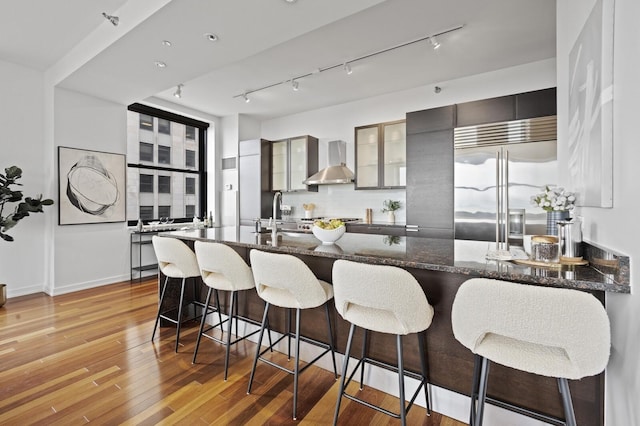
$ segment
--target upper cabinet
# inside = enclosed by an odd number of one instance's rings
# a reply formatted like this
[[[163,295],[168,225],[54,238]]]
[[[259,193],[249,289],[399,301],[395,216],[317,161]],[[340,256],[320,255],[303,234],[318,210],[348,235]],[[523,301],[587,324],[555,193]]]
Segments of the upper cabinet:
[[[505,96],[463,103],[457,105],[457,127],[463,127],[481,124],[499,122],[510,121],[515,119],[515,107],[516,103],[515,96]]]
[[[550,88],[531,92],[521,93],[516,95],[516,119],[522,119],[556,115],[557,111],[556,92],[556,88]]]
[[[556,88],[545,89],[505,96],[457,104],[457,127],[463,127],[481,124],[503,122],[507,121],[554,115],[556,115]]]
[[[403,188],[406,183],[406,127],[405,120],[356,127],[355,129],[356,151],[356,189]]]
[[[441,107],[407,113],[406,126],[407,134],[414,134],[451,129],[455,127],[456,117],[456,106],[454,105]]]
[[[318,171],[318,139],[307,135],[302,137],[291,138],[273,142],[272,147],[272,162],[271,166],[272,174],[272,190],[284,192],[301,191],[318,191],[317,185],[305,185],[303,181]]]

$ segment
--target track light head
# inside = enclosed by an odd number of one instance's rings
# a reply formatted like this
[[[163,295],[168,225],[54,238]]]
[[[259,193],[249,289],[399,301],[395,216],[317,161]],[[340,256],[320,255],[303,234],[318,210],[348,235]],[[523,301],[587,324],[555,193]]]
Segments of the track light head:
[[[347,75],[351,75],[353,72],[353,71],[349,63],[344,63],[344,69],[347,74]]]
[[[429,39],[432,46],[434,50],[440,49],[441,45],[437,40],[435,36],[431,36]]]
[[[245,102],[245,103],[249,103],[250,102],[250,98],[248,97],[247,93],[244,93],[242,96]]]
[[[179,99],[182,97],[182,89],[184,85],[182,84],[178,84],[178,85],[175,92],[174,92],[173,96]]]
[[[118,26],[119,22],[119,16],[109,15],[103,11],[102,16],[106,19],[114,26]]]
[[[291,82],[293,92],[294,91],[299,91],[299,82],[295,80],[292,80]]]

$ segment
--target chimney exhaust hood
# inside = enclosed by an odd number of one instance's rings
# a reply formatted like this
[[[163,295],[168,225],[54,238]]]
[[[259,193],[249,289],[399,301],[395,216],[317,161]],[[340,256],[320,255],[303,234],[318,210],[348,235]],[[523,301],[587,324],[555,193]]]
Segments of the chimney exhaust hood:
[[[328,150],[329,166],[323,169],[306,179],[304,183],[308,185],[333,184],[339,184],[352,183],[354,180],[354,173],[346,167],[346,141],[337,140],[328,142]]]

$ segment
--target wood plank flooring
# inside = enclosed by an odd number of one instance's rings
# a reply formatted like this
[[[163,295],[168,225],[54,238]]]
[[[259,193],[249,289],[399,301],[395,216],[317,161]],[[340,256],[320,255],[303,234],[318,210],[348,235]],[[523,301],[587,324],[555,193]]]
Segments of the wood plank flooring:
[[[149,341],[157,307],[156,280],[152,279],[141,283],[126,282],[54,297],[38,294],[9,299],[0,312],[0,425],[73,425],[91,422],[103,424],[151,425],[155,424],[280,425],[299,423],[303,425],[324,425],[332,423],[338,385],[331,372],[312,366],[300,375],[298,421],[292,421],[292,376],[263,364],[259,364],[251,396],[246,392],[255,344],[245,341],[232,348],[228,381],[223,381],[224,347],[206,339],[202,341],[196,365],[191,364],[198,326],[194,323],[183,329],[179,353],[174,352],[175,328],[161,328],[153,344]],[[351,425],[395,425],[399,421],[344,399],[338,424]],[[413,425],[458,426],[464,424],[435,413],[427,417],[424,408],[416,406],[409,412],[408,423]],[[366,397],[394,411],[398,403],[395,397],[365,387]],[[286,363],[286,356],[274,352],[273,358]]]

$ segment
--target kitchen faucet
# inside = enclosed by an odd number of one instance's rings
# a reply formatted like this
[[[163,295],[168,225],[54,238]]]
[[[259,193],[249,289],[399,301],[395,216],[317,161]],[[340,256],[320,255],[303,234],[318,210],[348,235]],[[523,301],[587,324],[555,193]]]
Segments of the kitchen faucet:
[[[272,229],[274,233],[277,231],[277,222],[276,217],[277,219],[277,201],[279,197],[281,202],[282,200],[282,194],[280,191],[276,191],[274,195],[273,202],[273,208],[272,213],[273,225]]]

